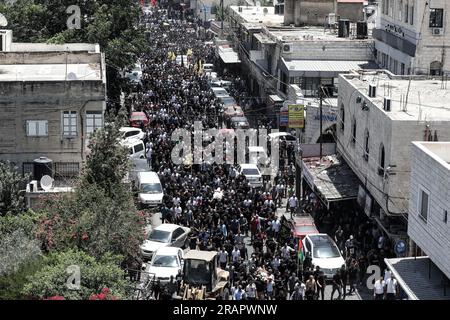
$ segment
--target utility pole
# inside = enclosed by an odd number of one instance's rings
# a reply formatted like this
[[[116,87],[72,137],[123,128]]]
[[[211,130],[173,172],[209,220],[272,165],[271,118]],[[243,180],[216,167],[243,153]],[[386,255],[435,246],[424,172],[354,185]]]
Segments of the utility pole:
[[[223,33],[223,29],[224,15],[223,0],[220,0],[221,12],[221,27]]]
[[[322,117],[322,113],[323,95],[323,88],[321,85],[319,88],[319,93],[320,103],[319,105],[320,129],[319,141],[320,145],[320,158],[319,162],[321,162],[322,158],[322,148],[323,136],[322,138],[323,130],[322,126],[323,124]]]

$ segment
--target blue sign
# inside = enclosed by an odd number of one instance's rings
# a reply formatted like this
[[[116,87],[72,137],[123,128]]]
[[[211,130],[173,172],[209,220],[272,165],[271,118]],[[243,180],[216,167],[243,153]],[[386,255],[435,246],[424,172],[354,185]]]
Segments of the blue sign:
[[[394,246],[394,250],[397,255],[401,255],[405,253],[407,248],[406,242],[402,240],[398,240],[395,244]]]
[[[333,122],[337,120],[337,116],[332,114],[324,114],[326,115],[322,115],[322,120],[330,122]],[[314,116],[314,120],[320,120],[320,116],[321,115],[317,114]]]

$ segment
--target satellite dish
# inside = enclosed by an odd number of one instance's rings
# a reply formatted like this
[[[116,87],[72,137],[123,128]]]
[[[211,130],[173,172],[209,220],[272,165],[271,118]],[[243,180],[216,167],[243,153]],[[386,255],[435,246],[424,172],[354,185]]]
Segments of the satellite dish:
[[[40,184],[43,190],[48,191],[52,188],[53,180],[49,175],[45,175],[41,178],[40,183]]]
[[[6,27],[8,24],[8,22],[6,18],[0,13],[0,27]]]
[[[68,72],[67,79],[70,80],[77,80],[77,77],[75,73],[71,72],[69,74]]]
[[[257,8],[261,7],[261,2],[260,1],[256,1],[256,7],[259,7]]]

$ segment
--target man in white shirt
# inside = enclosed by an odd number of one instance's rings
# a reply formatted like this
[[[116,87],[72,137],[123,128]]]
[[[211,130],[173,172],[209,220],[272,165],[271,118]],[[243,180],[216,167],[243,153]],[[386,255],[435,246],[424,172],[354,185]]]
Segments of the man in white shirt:
[[[219,261],[221,269],[225,270],[226,269],[226,265],[228,260],[228,252],[224,250],[223,246],[221,250],[219,253]]]
[[[274,281],[273,281],[272,277],[269,277],[267,281],[266,287],[266,291],[268,299],[268,300],[272,300],[273,298],[274,285]]]
[[[288,260],[290,257],[290,252],[294,251],[294,249],[288,246],[287,243],[286,243],[281,250],[281,255],[284,260]]]
[[[234,250],[232,252],[232,259],[233,263],[237,263],[239,260],[240,254],[240,250],[235,246]]]
[[[248,300],[255,300],[256,298],[256,286],[254,282],[252,280],[246,287],[246,295]]]
[[[291,297],[291,300],[304,300],[305,293],[306,289],[306,285],[302,282],[298,283],[296,283],[294,289],[293,293]]]
[[[383,300],[384,294],[385,282],[382,276],[381,278],[380,276],[379,280],[376,281],[374,285],[374,299],[377,300]]]
[[[289,199],[288,201],[290,209],[291,217],[292,220],[293,218],[293,214],[297,208],[298,206],[298,198],[294,195],[292,195]]]
[[[394,300],[396,299],[398,290],[397,289],[398,283],[394,276],[392,274],[390,278],[386,280],[386,300]]]
[[[177,205],[174,210],[175,215],[175,219],[176,221],[180,221],[182,212],[182,208],[178,205]]]
[[[278,219],[273,221],[272,222],[272,230],[275,236],[276,237],[277,237],[280,229],[281,225],[280,219]]]

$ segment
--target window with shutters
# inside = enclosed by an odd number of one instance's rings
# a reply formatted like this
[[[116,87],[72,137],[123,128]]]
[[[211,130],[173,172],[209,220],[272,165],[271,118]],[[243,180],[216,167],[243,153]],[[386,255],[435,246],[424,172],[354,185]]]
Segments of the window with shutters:
[[[69,137],[78,135],[77,134],[77,112],[75,111],[64,111],[63,114],[63,136]]]
[[[48,121],[46,120],[30,120],[26,121],[26,135],[29,137],[43,137],[48,136]]]
[[[87,111],[86,114],[86,131],[88,135],[94,132],[98,129],[103,127],[103,116],[101,111]]]

